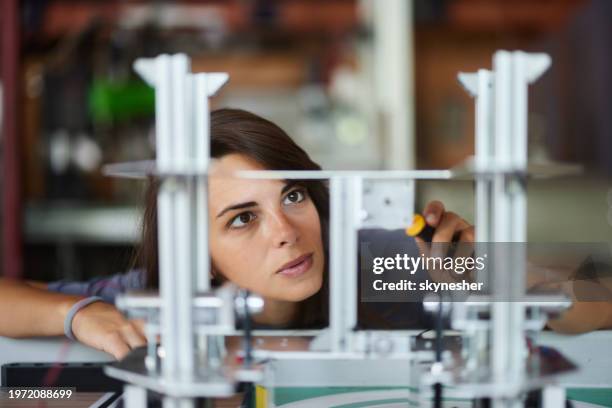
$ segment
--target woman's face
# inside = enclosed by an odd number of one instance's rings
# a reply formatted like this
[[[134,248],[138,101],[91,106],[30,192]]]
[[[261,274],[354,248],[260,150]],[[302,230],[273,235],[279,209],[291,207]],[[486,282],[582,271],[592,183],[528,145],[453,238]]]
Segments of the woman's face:
[[[257,162],[241,154],[229,154],[215,161],[209,179],[209,203],[210,247],[214,269],[239,286],[270,299],[292,301],[300,301],[313,295],[321,288],[323,275],[324,257],[319,216],[315,206],[304,187],[281,180],[251,180],[232,177],[233,173],[240,170],[265,170]]]

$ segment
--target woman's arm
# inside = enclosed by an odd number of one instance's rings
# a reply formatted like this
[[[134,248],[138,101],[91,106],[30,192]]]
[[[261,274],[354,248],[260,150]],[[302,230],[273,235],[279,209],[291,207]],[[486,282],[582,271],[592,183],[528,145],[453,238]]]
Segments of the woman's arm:
[[[35,281],[31,281],[27,280],[29,281],[25,281],[26,284],[32,287],[44,290],[48,290],[48,284],[44,282]]]
[[[56,293],[37,288],[23,282],[5,279],[0,279],[0,335],[9,337],[18,338],[40,336],[59,336],[64,334],[64,321],[71,307],[82,298],[82,296]],[[108,352],[117,358],[123,357],[132,348],[143,345],[147,342],[142,334],[142,322],[127,320],[113,305],[102,302],[97,302],[89,305],[77,312],[72,322],[72,330],[75,337],[81,342],[92,347]]]
[[[63,335],[63,325],[64,319],[70,307],[81,298],[77,296],[57,294],[38,289],[19,281],[4,279],[0,279],[0,335],[10,337],[50,336]]]
[[[596,302],[574,301],[571,307],[558,318],[549,320],[546,326],[557,332],[565,334],[577,334],[602,329],[612,329],[612,303],[608,302]]]

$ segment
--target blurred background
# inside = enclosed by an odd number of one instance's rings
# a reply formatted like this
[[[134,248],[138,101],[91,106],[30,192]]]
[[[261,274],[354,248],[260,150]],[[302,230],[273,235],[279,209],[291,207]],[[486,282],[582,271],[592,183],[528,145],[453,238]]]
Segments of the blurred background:
[[[492,53],[499,48],[549,52],[554,66],[530,90],[529,156],[532,161],[578,163],[586,169],[582,176],[529,183],[529,240],[544,241],[612,241],[612,26],[612,2],[605,0],[239,0],[180,1],[2,0],[0,8],[2,123],[1,135],[3,275],[43,280],[82,279],[125,271],[130,265],[137,240],[144,182],[105,178],[100,171],[102,164],[154,157],[153,133],[154,93],[132,71],[134,59],[184,51],[192,58],[193,71],[228,71],[232,80],[213,101],[213,106],[250,109],[280,125],[326,169],[434,169],[454,167],[474,153],[474,103],[457,82],[456,73],[491,67]],[[431,182],[418,185],[420,205],[431,199],[441,199],[448,208],[473,221],[473,184],[468,182]]]

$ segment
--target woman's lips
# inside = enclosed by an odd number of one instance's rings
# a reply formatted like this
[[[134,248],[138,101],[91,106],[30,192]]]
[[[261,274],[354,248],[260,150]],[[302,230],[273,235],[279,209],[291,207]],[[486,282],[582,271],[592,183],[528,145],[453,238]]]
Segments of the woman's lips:
[[[309,270],[313,263],[313,254],[312,253],[302,256],[291,262],[287,264],[276,273],[290,277],[295,277],[299,276],[303,274]]]

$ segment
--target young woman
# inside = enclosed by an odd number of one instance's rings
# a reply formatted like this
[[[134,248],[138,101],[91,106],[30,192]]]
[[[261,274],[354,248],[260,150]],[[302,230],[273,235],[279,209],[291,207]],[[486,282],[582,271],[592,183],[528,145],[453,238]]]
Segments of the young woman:
[[[264,312],[254,317],[255,323],[263,327],[324,327],[327,323],[327,262],[328,191],[324,182],[319,180],[292,181],[274,180],[249,180],[231,177],[237,170],[320,170],[319,166],[278,126],[256,115],[240,110],[223,109],[211,113],[211,154],[215,161],[209,179],[209,235],[213,277],[216,282],[229,280],[262,296],[265,301]],[[10,316],[6,313],[0,314],[0,335],[16,337],[63,334],[67,314],[83,296],[98,295],[111,302],[120,291],[158,286],[156,201],[157,183],[152,182],[146,196],[142,243],[138,256],[140,267],[124,275],[82,283],[23,284],[5,281],[0,286],[0,300],[17,312]],[[95,302],[86,305],[74,314],[69,328],[77,340],[121,358],[131,349],[146,343],[142,333],[142,322],[127,320],[111,303]],[[474,228],[456,214],[446,211],[442,203],[433,201],[423,211],[429,225],[435,228],[433,242],[448,242],[458,234],[461,241],[473,241]],[[417,316],[423,312],[418,306],[403,314]],[[418,251],[414,240],[405,238],[414,252]],[[361,313],[372,315],[373,309],[368,310],[360,303]]]

